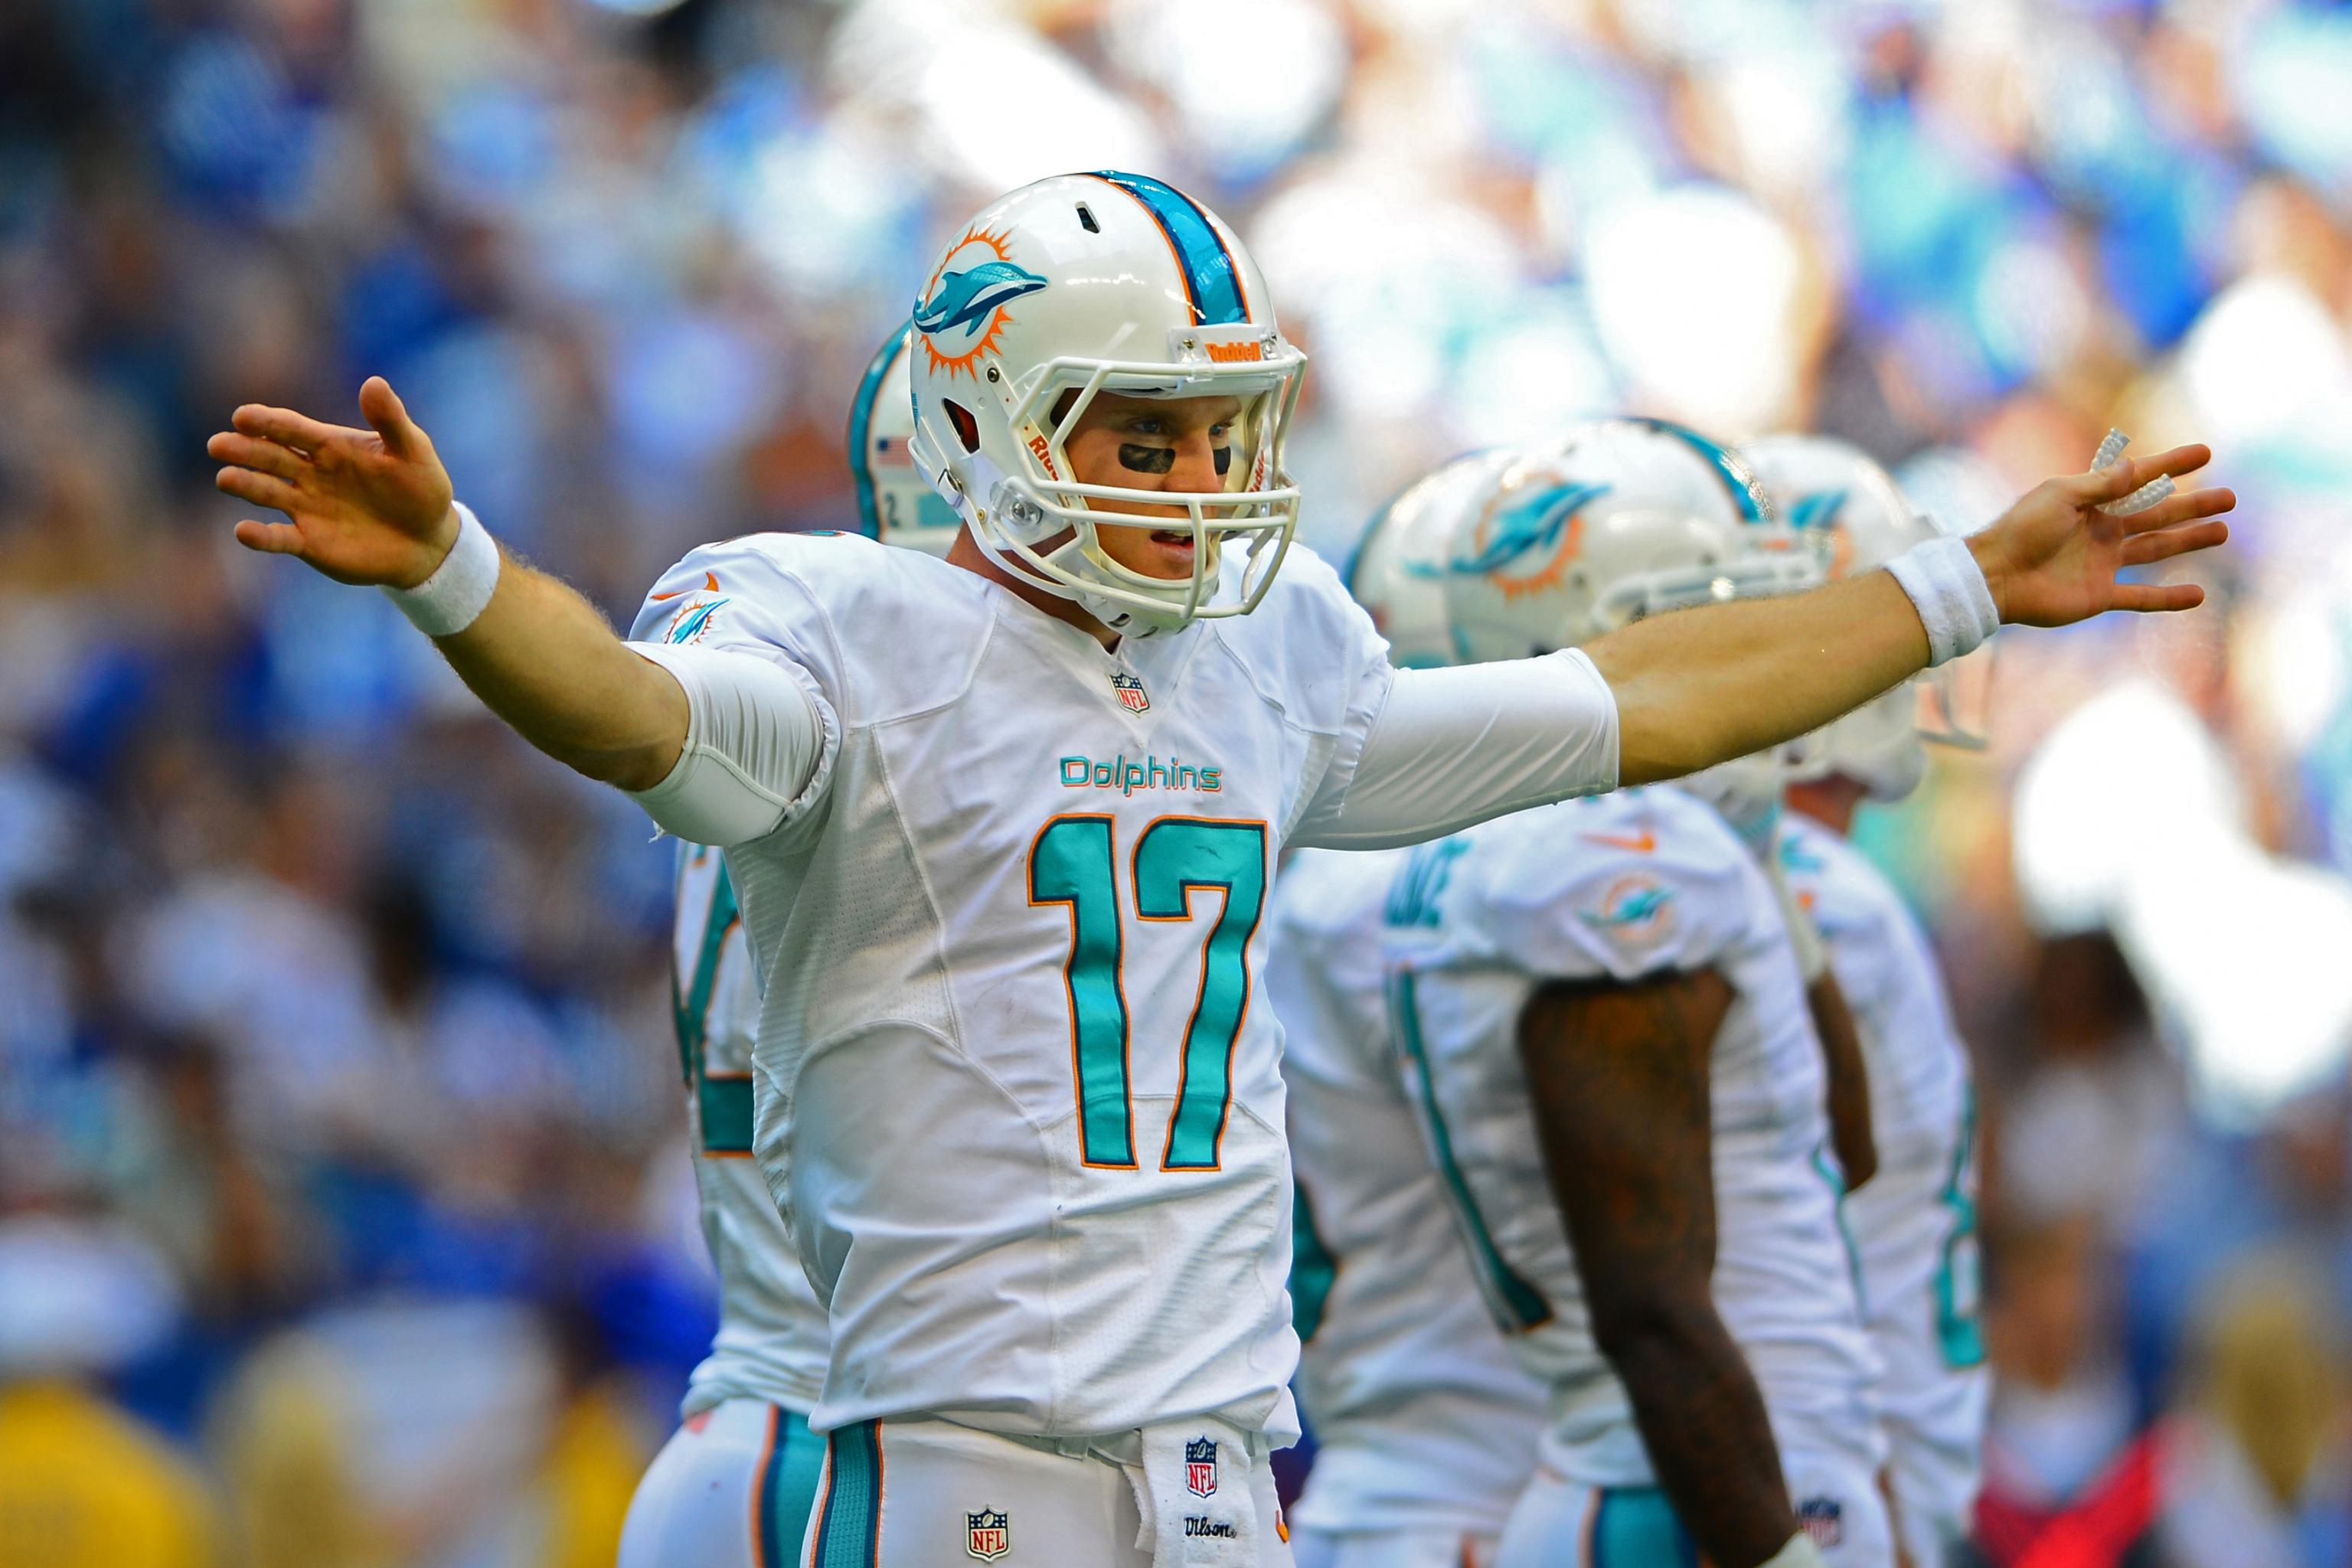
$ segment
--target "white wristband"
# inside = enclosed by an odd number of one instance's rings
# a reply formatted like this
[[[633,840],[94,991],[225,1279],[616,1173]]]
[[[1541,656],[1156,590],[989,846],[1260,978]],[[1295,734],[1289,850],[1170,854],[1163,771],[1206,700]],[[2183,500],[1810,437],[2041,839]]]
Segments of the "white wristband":
[[[1998,611],[1981,570],[1963,539],[1946,536],[1924,542],[1889,561],[1887,568],[1912,601],[1928,635],[1931,668],[1967,654],[1992,636],[2000,626]]]
[[[444,560],[425,580],[408,590],[384,586],[383,593],[418,629],[432,637],[449,637],[464,630],[477,619],[492,598],[502,565],[499,546],[468,507],[453,501],[460,524],[458,535]]]
[[[1759,1568],[1828,1568],[1827,1562],[1821,1550],[1809,1534],[1801,1531],[1790,1539],[1776,1555],[1762,1564]]]

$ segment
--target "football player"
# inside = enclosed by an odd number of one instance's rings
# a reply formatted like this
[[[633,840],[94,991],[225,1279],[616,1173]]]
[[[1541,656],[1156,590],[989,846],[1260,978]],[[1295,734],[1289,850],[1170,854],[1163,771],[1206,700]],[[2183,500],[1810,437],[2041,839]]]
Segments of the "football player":
[[[689,1134],[704,1233],[720,1284],[720,1321],[711,1353],[692,1375],[680,1425],[656,1457],[634,1496],[621,1546],[620,1568],[656,1568],[687,1562],[709,1568],[781,1568],[797,1559],[824,1450],[807,1423],[822,1390],[827,1347],[826,1321],[774,1201],[752,1159],[752,1049],[759,1015],[758,990],[737,898],[719,850],[682,844],[677,875],[672,976],[675,1027],[689,1105]],[[882,541],[943,555],[957,521],[904,455],[912,423],[908,367],[911,327],[892,333],[874,357],[854,396],[847,440],[863,533]]]
[[[1551,1393],[1538,1468],[1512,1511],[1498,1554],[1505,1568],[1706,1561],[1730,1567],[1891,1563],[1869,1388],[1875,1375],[1841,1231],[1822,1062],[1781,903],[1750,849],[1710,806],[1662,786],[1523,813],[1415,849],[1389,888],[1366,900],[1386,935],[1388,1027],[1402,1058],[1404,1083],[1497,1321]],[[1818,574],[1806,552],[1764,551],[1722,468],[1679,435],[1640,421],[1609,419],[1531,451],[1465,496],[1443,566],[1452,634],[1465,658],[1496,658],[1579,644],[1695,603],[1784,593]]]
[[[1912,793],[1926,770],[1914,691],[1906,685],[1843,717],[1809,742],[1780,830],[1779,854],[1785,874],[1822,931],[1833,970],[1853,1007],[1868,1066],[1881,1173],[1844,1209],[1861,1259],[1869,1326],[1885,1369],[1879,1393],[1898,1537],[1915,1568],[1941,1568],[1966,1531],[1977,1490],[1990,1378],[1977,1323],[1975,1114],[1970,1069],[1929,944],[1901,895],[1844,837],[1862,801],[1897,802]],[[1752,442],[1744,452],[1785,515],[1813,541],[1831,576],[1867,572],[1933,533],[1880,466],[1851,446],[1821,437],[1782,435]]]
[[[1484,1306],[1438,1174],[1424,1153],[1389,1037],[1381,991],[1381,905],[1405,851],[1299,851],[1286,866],[1270,905],[1266,993],[1285,1027],[1284,1075],[1297,1189],[1291,1296],[1302,1347],[1297,1389],[1318,1446],[1304,1493],[1291,1514],[1298,1568],[1490,1568],[1505,1519],[1532,1470],[1544,1410],[1544,1386],[1518,1365]],[[1507,453],[1462,458],[1406,489],[1370,526],[1347,574],[1350,590],[1388,639],[1391,661],[1404,668],[1453,663],[1440,575],[1459,494],[1486,483]]]
[[[1292,1437],[1288,1175],[1275,1024],[1260,1004],[1263,899],[1283,846],[1415,843],[1507,810],[1688,772],[1800,735],[2011,620],[2039,624],[2197,604],[2194,586],[2118,582],[2122,569],[2219,543],[2229,492],[2200,489],[2123,519],[2095,510],[2147,479],[2202,466],[2200,446],[2046,483],[1970,542],[1938,541],[1875,573],[1787,600],[1724,605],[1541,658],[1463,668],[1396,671],[1333,571],[1291,542],[1299,499],[1280,461],[1303,367],[1239,238],[1197,203],[1154,178],[1108,172],[1036,182],[979,213],[924,274],[916,308],[914,458],[964,524],[945,562],[851,536],[757,535],[697,550],[661,577],[625,640],[570,588],[499,551],[384,381],[362,385],[363,431],[249,405],[211,442],[223,489],[288,518],[238,522],[239,542],[390,593],[493,711],[560,762],[632,794],[664,830],[724,847],[763,992],[754,1061],[755,1152],[829,1315],[829,1372],[811,1423],[828,1441],[808,1550],[894,1567],[949,1550],[1108,1563],[1286,1560],[1265,1453]]]

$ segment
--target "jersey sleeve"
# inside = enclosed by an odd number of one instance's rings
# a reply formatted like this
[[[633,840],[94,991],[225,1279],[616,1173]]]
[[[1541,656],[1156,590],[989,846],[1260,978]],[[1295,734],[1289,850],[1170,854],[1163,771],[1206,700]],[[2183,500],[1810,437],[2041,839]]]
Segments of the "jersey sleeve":
[[[688,742],[672,775],[636,797],[660,826],[705,842],[735,843],[777,831],[807,816],[825,795],[838,753],[846,697],[844,662],[820,594],[791,565],[788,536],[754,536],[697,549],[666,572],[641,605],[628,639],[642,656],[667,669],[687,692],[690,712]]]
[[[1511,966],[1544,979],[1633,981],[1653,975],[1705,969],[1718,964],[1747,932],[1752,906],[1748,878],[1761,878],[1727,828],[1717,837],[1681,814],[1611,813],[1606,826],[1574,827],[1575,808],[1538,814],[1562,828],[1538,839],[1510,833],[1481,843],[1447,921],[1459,922],[1475,945]]]

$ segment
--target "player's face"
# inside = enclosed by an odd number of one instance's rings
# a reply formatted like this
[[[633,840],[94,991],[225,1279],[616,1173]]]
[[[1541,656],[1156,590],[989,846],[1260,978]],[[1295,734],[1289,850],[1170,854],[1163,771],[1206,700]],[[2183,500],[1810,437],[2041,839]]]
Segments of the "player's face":
[[[1076,479],[1083,483],[1164,491],[1223,491],[1232,460],[1234,426],[1241,412],[1241,400],[1229,395],[1176,399],[1132,397],[1106,391],[1094,397],[1066,437],[1064,447]],[[1192,574],[1196,546],[1190,531],[1098,524],[1097,536],[1105,553],[1131,571],[1160,578],[1184,579]],[[1088,502],[1093,510],[1181,519],[1187,515],[1182,506],[1097,500]]]

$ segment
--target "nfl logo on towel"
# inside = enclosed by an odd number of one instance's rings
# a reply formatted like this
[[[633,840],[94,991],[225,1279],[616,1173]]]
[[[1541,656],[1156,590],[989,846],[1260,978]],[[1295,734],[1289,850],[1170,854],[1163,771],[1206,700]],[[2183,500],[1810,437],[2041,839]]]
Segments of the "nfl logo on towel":
[[[1134,676],[1120,672],[1111,674],[1109,678],[1111,685],[1119,701],[1129,710],[1139,714],[1149,710],[1150,705],[1149,697],[1141,681]]]
[[[1187,1488],[1192,1494],[1205,1498],[1216,1493],[1218,1484],[1217,1463],[1217,1443],[1213,1439],[1197,1438],[1187,1441],[1185,1448]]]
[[[1004,1555],[1009,1550],[1009,1519],[1005,1511],[985,1508],[967,1514],[967,1550],[970,1556],[984,1562],[992,1562]]]

